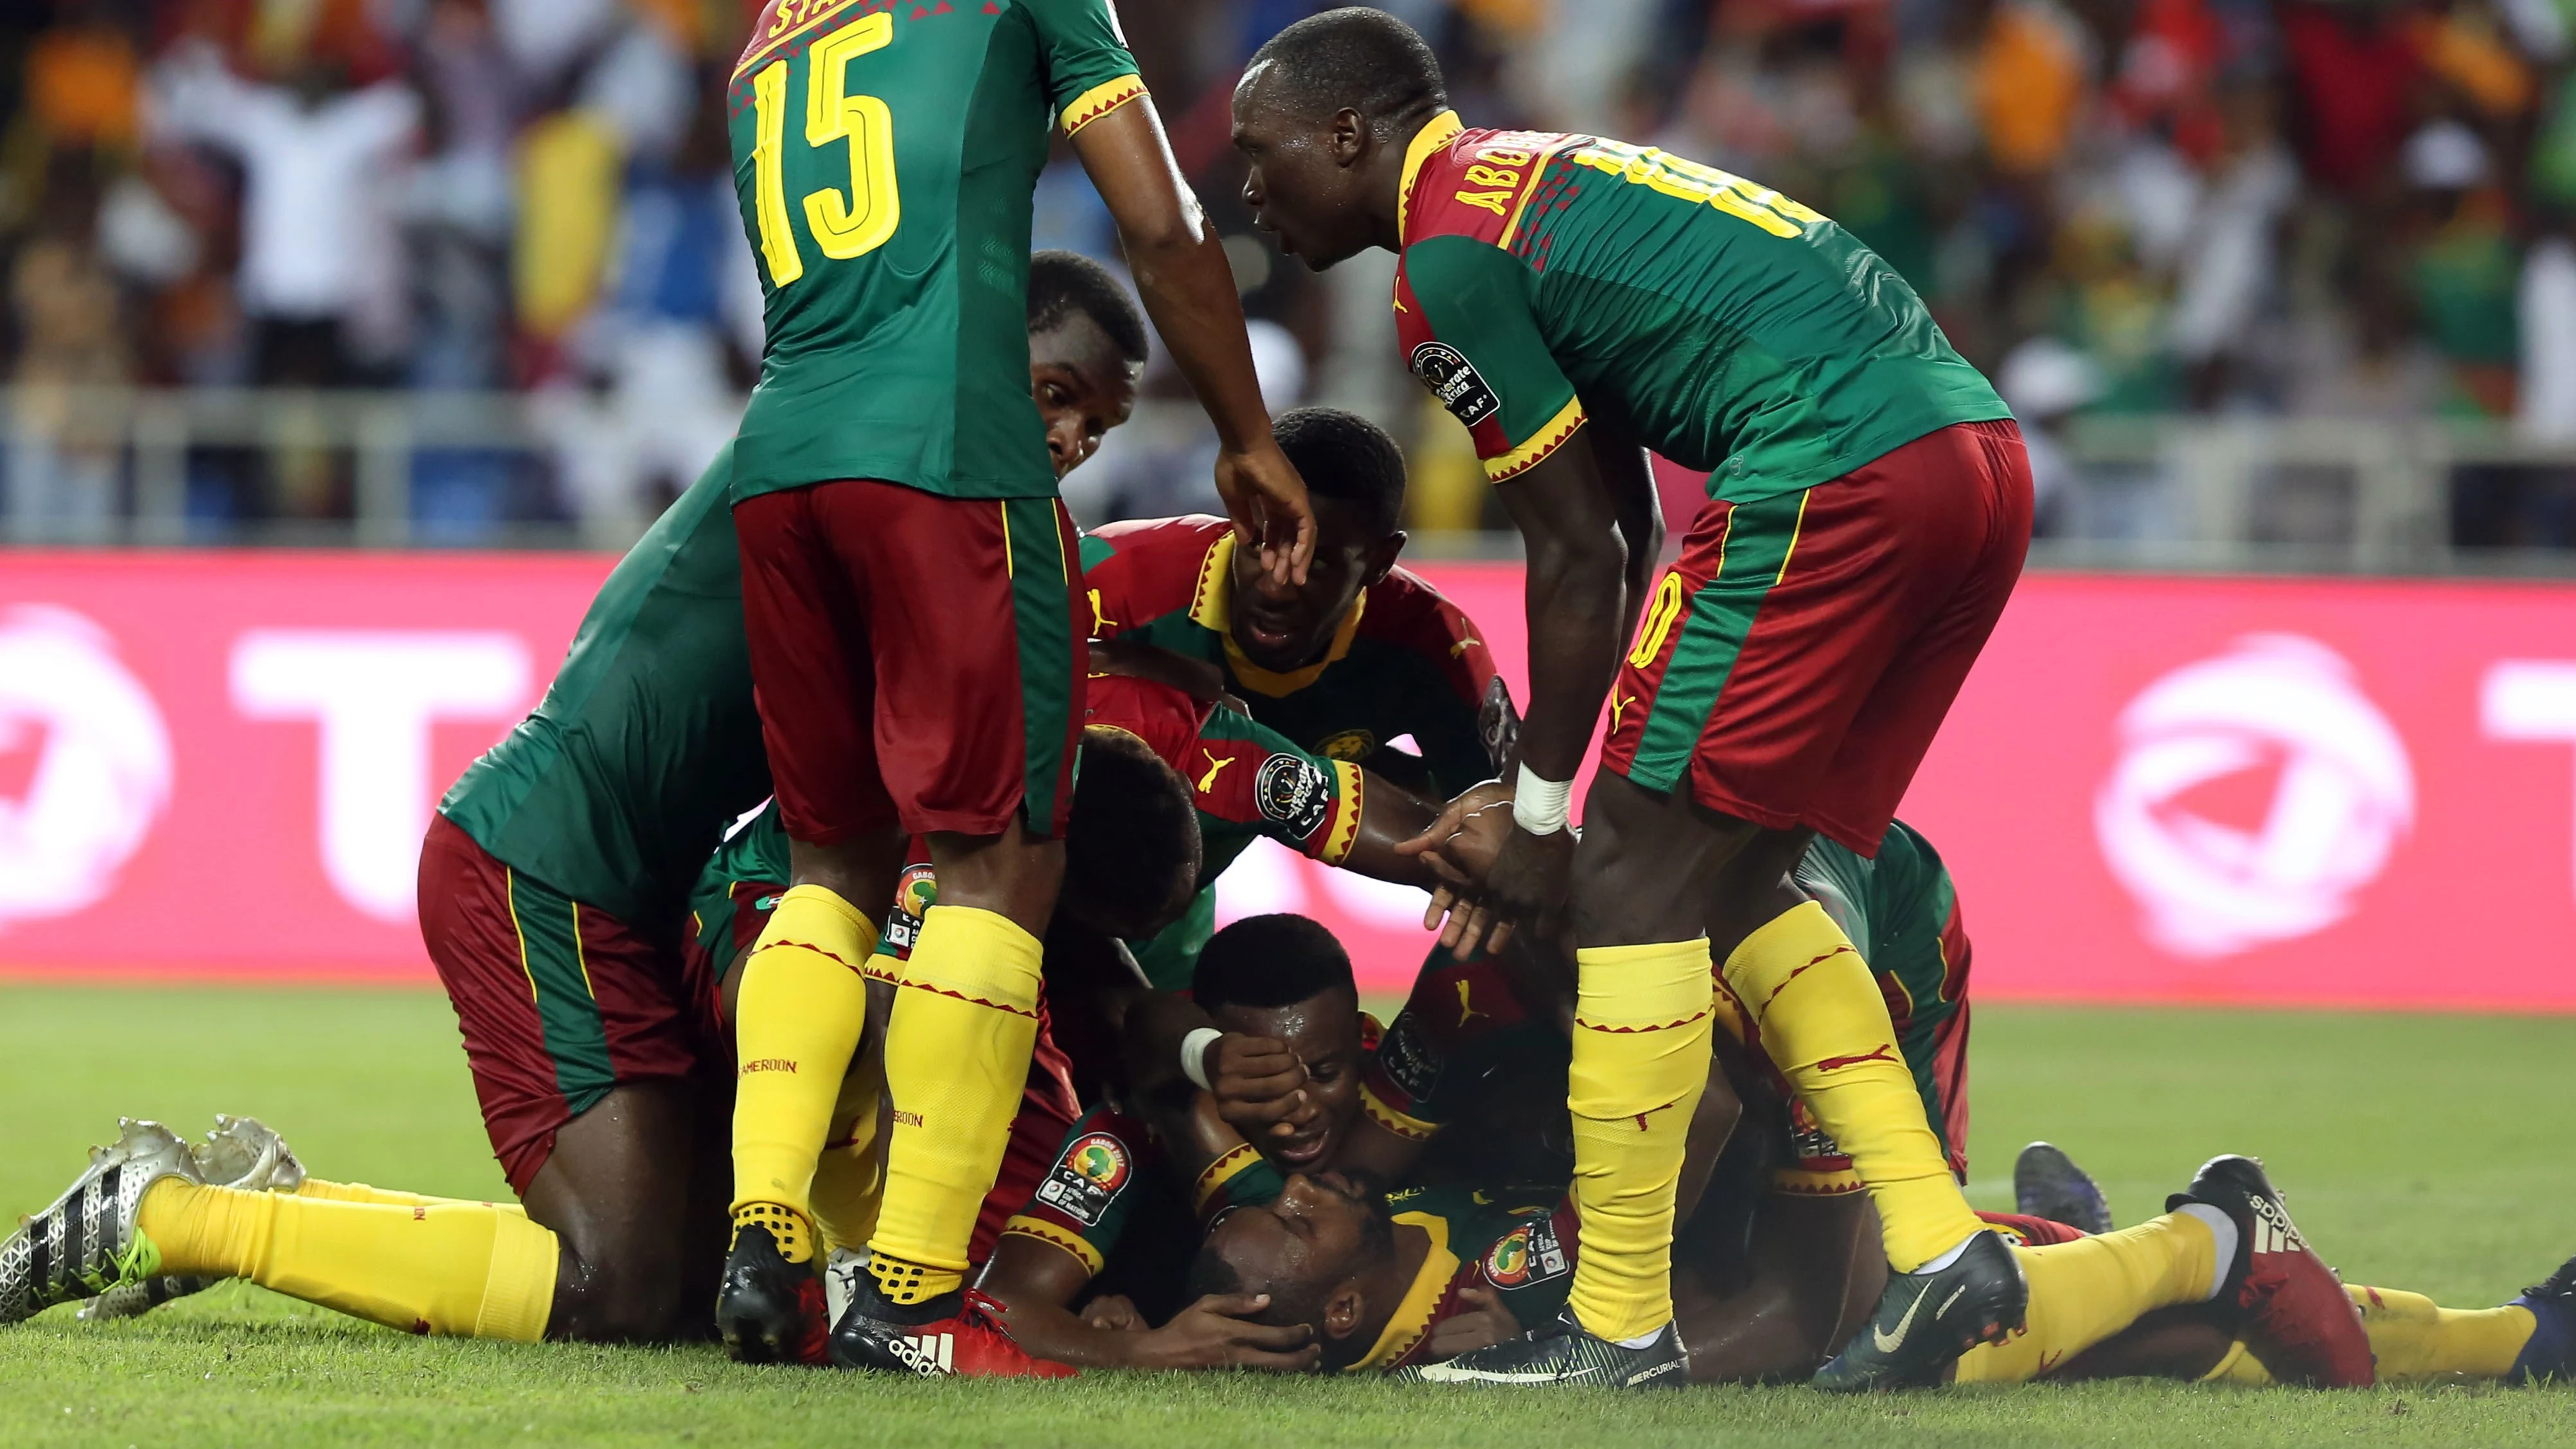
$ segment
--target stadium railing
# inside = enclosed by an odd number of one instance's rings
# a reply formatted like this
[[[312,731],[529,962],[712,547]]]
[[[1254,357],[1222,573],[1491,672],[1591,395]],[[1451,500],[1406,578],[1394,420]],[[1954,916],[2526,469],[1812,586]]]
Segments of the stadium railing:
[[[567,457],[619,423],[615,404],[582,390],[512,393],[19,387],[0,388],[0,541],[35,544],[587,547],[621,547],[641,525],[634,516],[585,518],[559,481]],[[2086,417],[2045,431],[2057,454],[2032,555],[2034,566],[2252,571],[2576,575],[2576,547],[2470,548],[2453,545],[2454,512],[2464,490],[2510,490],[2541,523],[2536,535],[2576,544],[2576,440],[2546,443],[2489,421],[2172,416]],[[338,479],[328,517],[227,516],[200,500],[210,480],[249,497],[291,456]],[[533,483],[509,486],[510,504],[460,520],[425,505],[426,481],[464,456]],[[1518,541],[1507,533],[1415,534],[1422,557],[1514,557]],[[98,493],[86,510],[62,507],[67,477]],[[1185,403],[1149,399],[1139,413],[1189,409]]]

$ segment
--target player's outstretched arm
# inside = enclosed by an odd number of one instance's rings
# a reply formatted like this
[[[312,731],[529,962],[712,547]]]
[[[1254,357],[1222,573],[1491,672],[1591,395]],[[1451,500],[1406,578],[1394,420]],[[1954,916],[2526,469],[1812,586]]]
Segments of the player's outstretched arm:
[[[1580,766],[1617,666],[1627,595],[1628,551],[1622,536],[1619,511],[1590,446],[1561,447],[1496,490],[1523,537],[1527,561],[1526,602],[1531,700],[1519,732],[1520,778],[1558,783],[1558,828],[1538,834],[1517,827],[1503,843],[1485,882],[1489,898],[1505,916],[1544,923],[1562,910],[1569,881],[1575,836],[1562,826],[1563,793]],[[1515,818],[1527,819],[1532,801],[1516,798]]]
[[[1033,1355],[1080,1368],[1169,1369],[1236,1368],[1299,1371],[1313,1368],[1319,1352],[1304,1325],[1272,1326],[1249,1321],[1268,1306],[1268,1295],[1213,1295],[1199,1299],[1160,1328],[1147,1329],[1129,1319],[1121,1327],[1093,1323],[1068,1307],[1091,1279],[1088,1269],[1070,1254],[1036,1238],[1005,1234],[990,1259],[978,1287],[1004,1303],[1013,1339]]]
[[[1150,98],[1140,97],[1076,131],[1071,145],[1115,220],[1142,303],[1220,436],[1215,482],[1241,534],[1260,548],[1263,565],[1277,578],[1302,583],[1312,551],[1316,521],[1302,480],[1273,440],[1244,328],[1239,298],[1220,241],[1178,169]]]

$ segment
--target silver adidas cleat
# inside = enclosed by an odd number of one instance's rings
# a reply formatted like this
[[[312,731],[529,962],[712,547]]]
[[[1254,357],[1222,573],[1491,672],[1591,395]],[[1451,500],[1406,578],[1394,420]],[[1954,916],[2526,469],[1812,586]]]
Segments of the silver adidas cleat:
[[[93,1150],[90,1163],[62,1196],[40,1214],[27,1219],[0,1247],[0,1325],[16,1323],[57,1304],[92,1297],[111,1288],[159,1277],[159,1250],[135,1226],[140,1202],[149,1186],[168,1176],[202,1182],[187,1144],[159,1123],[124,1119],[119,1140],[110,1148]]]
[[[279,1134],[255,1118],[219,1115],[205,1142],[192,1145],[190,1151],[203,1181],[245,1191],[271,1190],[292,1193],[302,1185],[306,1171]],[[82,1305],[75,1316],[84,1323],[139,1316],[173,1299],[202,1292],[220,1279],[196,1276],[165,1276],[110,1288]]]

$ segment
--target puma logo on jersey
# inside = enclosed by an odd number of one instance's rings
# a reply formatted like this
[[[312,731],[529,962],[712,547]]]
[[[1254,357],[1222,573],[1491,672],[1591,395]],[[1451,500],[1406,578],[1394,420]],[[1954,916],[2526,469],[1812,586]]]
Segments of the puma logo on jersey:
[[[1472,983],[1465,980],[1459,980],[1455,984],[1460,1006],[1460,1014],[1458,1025],[1462,1027],[1470,1020],[1476,1017],[1490,1017],[1489,1013],[1482,1012],[1472,1007],[1471,998]]]
[[[1625,708],[1638,702],[1640,697],[1632,695],[1622,697],[1615,689],[1611,703],[1611,729],[1614,733],[1620,728]]]
[[[1114,627],[1116,622],[1108,618],[1103,611],[1102,590],[1098,589],[1087,590],[1089,604],[1095,619],[1094,633],[1098,634]]]
[[[934,1335],[897,1337],[888,1342],[887,1348],[890,1354],[924,1377],[953,1373],[954,1335],[945,1332]]]
[[[1202,753],[1209,761],[1210,767],[1198,780],[1195,787],[1198,793],[1204,794],[1213,790],[1216,781],[1222,770],[1236,762],[1233,757],[1218,758],[1210,751],[1203,749]]]
[[[1470,646],[1482,646],[1483,640],[1475,638],[1462,638],[1451,645],[1450,652],[1453,658],[1461,656]]]

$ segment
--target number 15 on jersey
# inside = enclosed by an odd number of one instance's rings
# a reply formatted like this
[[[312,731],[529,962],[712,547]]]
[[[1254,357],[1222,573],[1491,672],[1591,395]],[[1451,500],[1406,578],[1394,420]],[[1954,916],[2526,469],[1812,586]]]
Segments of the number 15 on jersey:
[[[847,92],[847,69],[852,60],[885,47],[891,40],[894,16],[881,10],[864,16],[812,44],[805,96],[805,144],[816,151],[846,141],[849,164],[848,192],[826,186],[802,197],[802,214],[814,243],[826,258],[845,261],[876,249],[892,236],[901,219],[889,111],[882,99]],[[756,130],[754,152],[755,202],[760,248],[773,287],[784,288],[804,276],[804,265],[787,202],[784,175],[789,61],[783,57],[762,67],[753,78]]]

